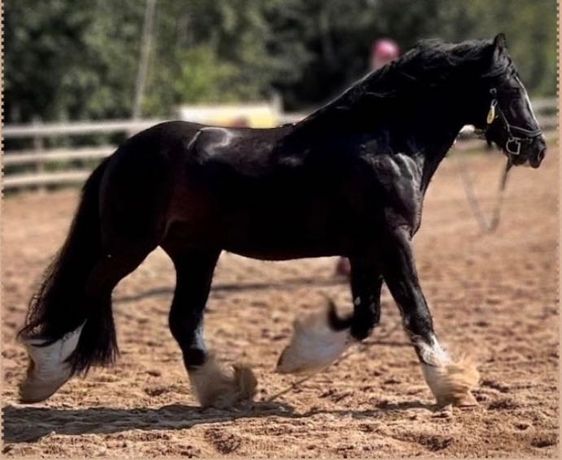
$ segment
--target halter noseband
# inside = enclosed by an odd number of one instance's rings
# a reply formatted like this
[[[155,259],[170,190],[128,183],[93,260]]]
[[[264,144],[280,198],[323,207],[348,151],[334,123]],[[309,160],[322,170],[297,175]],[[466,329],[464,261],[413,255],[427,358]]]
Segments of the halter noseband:
[[[496,98],[497,94],[496,88],[491,88],[490,93],[492,97],[490,108],[487,117],[487,124],[489,128],[497,117],[496,110],[499,115],[503,123],[503,126],[508,136],[505,146],[506,151],[511,155],[516,156],[520,154],[522,143],[531,143],[534,139],[542,134],[542,130],[539,128],[531,130],[510,124],[504,113],[499,106]]]

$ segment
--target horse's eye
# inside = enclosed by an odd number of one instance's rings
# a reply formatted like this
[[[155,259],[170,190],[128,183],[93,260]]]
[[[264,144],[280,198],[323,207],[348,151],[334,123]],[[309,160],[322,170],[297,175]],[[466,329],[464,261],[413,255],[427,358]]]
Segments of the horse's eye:
[[[510,101],[509,106],[510,110],[513,112],[517,112],[521,105],[520,99],[516,98],[514,98]]]
[[[519,88],[515,87],[509,87],[502,90],[502,94],[506,96],[511,97],[521,96],[521,91]]]

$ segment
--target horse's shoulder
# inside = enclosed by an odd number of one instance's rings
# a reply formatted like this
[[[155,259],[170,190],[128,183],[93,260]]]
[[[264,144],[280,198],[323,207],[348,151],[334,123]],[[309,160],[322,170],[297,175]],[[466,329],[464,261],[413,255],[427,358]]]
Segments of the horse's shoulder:
[[[404,189],[420,189],[423,171],[422,167],[416,159],[409,155],[401,153],[380,154],[362,156],[361,159],[369,170],[372,178],[382,184],[386,184],[393,187],[399,185]]]
[[[390,220],[402,222],[415,229],[419,224],[423,198],[421,190],[422,176],[422,167],[412,156],[401,153],[375,155],[367,158],[377,187],[383,194],[385,203],[385,212]]]

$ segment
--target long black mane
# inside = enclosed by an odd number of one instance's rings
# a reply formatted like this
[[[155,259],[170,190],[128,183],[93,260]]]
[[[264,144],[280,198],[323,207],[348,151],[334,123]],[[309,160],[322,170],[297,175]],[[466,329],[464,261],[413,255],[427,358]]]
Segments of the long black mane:
[[[396,104],[431,95],[434,90],[449,85],[460,86],[495,78],[506,73],[512,65],[509,55],[504,59],[492,59],[493,48],[491,40],[471,40],[456,44],[445,43],[437,39],[429,39],[418,42],[416,46],[396,60],[377,70],[369,73],[335,99],[314,112],[301,122],[300,128],[313,127],[319,123],[324,125],[326,121],[332,118],[340,123],[347,120],[350,126],[361,127],[361,119],[368,119],[372,122],[385,118],[389,112],[389,108],[397,109]]]

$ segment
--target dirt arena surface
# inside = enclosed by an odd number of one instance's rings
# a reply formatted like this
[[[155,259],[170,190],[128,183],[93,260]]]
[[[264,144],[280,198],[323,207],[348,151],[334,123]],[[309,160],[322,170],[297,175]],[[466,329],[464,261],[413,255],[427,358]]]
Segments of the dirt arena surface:
[[[553,150],[540,169],[516,168],[511,175],[500,228],[492,235],[482,235],[469,209],[453,158],[445,159],[427,194],[423,225],[416,239],[416,253],[423,286],[433,313],[438,335],[453,353],[461,351],[471,353],[479,363],[482,384],[474,393],[481,406],[475,409],[436,411],[414,352],[398,324],[400,316],[386,289],[383,294],[382,323],[371,338],[350,357],[273,402],[262,402],[296,380],[272,373],[279,354],[288,341],[294,316],[321,308],[328,293],[342,309],[352,302],[345,281],[333,277],[335,258],[281,262],[260,262],[224,253],[219,262],[205,320],[208,343],[227,365],[242,360],[252,365],[260,382],[257,403],[234,411],[200,410],[191,394],[179,350],[166,325],[174,282],[172,264],[158,249],[113,294],[121,357],[112,369],[95,369],[84,379],[73,379],[47,402],[35,405],[17,404],[17,386],[26,369],[26,355],[14,339],[33,286],[66,233],[77,198],[74,189],[45,194],[23,194],[5,199],[3,217],[3,369],[5,385],[3,395],[4,455],[49,457],[78,456],[142,457],[147,456],[230,457],[387,457],[410,456],[437,457],[554,457],[558,455],[558,289],[557,274],[558,204],[558,161]],[[504,158],[499,154],[486,154],[466,159],[485,209],[491,208]]]

